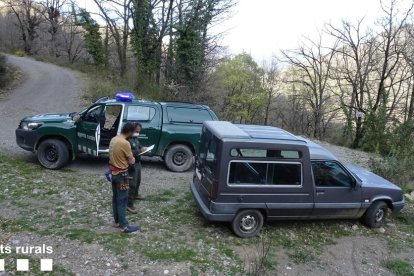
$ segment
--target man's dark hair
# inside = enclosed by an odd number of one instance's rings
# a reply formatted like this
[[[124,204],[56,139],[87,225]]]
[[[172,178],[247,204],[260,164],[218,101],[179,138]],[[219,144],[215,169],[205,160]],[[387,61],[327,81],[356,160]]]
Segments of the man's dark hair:
[[[121,131],[121,134],[127,134],[135,132],[136,125],[133,123],[129,122],[125,124],[124,124]]]
[[[135,128],[138,127],[141,129],[142,129],[142,126],[140,122],[134,122],[135,126]]]

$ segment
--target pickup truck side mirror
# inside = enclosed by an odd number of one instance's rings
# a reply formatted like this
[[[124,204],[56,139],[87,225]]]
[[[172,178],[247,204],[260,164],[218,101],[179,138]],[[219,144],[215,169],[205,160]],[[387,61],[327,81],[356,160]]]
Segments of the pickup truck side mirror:
[[[80,119],[81,121],[81,115],[77,114],[73,116],[72,119],[73,121],[78,122]]]

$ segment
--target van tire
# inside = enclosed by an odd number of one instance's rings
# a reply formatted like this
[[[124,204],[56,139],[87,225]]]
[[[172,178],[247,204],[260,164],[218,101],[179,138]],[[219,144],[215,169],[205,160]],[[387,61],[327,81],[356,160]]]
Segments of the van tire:
[[[234,233],[238,236],[242,238],[249,238],[254,236],[258,234],[262,227],[264,222],[264,218],[263,214],[259,210],[251,209],[242,210],[237,213],[232,222],[231,226]]]
[[[362,218],[363,223],[369,227],[372,228],[377,228],[381,227],[384,223],[388,212],[388,205],[383,201],[376,201],[369,207],[365,213]]]
[[[61,168],[68,163],[70,154],[69,155],[69,150],[66,144],[60,140],[56,139],[48,139],[41,142],[37,150],[37,156],[38,160],[42,166],[48,169],[56,170]]]
[[[168,149],[165,155],[164,156],[164,161],[168,169],[174,172],[184,172],[188,170],[193,166],[194,160],[194,156],[192,150],[187,146],[182,144],[178,144],[170,147]]]

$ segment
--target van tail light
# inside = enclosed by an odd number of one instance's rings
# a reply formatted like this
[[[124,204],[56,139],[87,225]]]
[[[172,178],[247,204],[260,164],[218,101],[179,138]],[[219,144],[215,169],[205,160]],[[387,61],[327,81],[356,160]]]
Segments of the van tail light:
[[[210,196],[210,200],[215,200],[217,198],[218,186],[218,182],[217,180],[213,180],[211,186]]]

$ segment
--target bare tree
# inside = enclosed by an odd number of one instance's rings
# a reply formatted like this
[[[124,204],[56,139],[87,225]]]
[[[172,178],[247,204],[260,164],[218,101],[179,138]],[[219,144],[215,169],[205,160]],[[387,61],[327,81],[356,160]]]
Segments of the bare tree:
[[[44,0],[38,3],[43,6],[45,19],[48,23],[48,31],[51,37],[50,41],[51,47],[52,52],[55,57],[59,57],[59,48],[57,36],[60,26],[64,23],[65,19],[61,19],[63,6],[66,4],[66,0]]]
[[[44,22],[44,17],[45,11],[43,6],[32,0],[3,0],[6,8],[16,17],[18,26],[21,32],[21,37],[24,43],[24,51],[28,54],[33,54],[33,41],[38,37],[37,29],[39,28],[40,24]]]
[[[410,77],[408,88],[409,92],[406,93],[405,103],[404,118],[405,121],[414,120],[414,46],[413,48],[414,42],[414,30],[412,25],[405,27],[405,39],[406,43],[404,49],[402,53],[405,61],[409,67],[410,71],[411,79]]]
[[[281,77],[281,71],[275,59],[273,59],[270,65],[264,64],[263,66],[265,71],[263,75],[263,87],[267,96],[265,109],[264,122],[265,126],[270,124],[270,113],[273,111],[272,106],[273,102],[280,96],[282,80]]]
[[[61,44],[68,60],[71,64],[77,61],[84,55],[85,51],[83,43],[83,35],[84,31],[82,27],[78,23],[76,19],[76,15],[74,9],[74,3],[71,3],[71,5],[65,7],[69,10],[63,11],[64,16],[62,16],[61,29],[62,30],[61,35],[58,39],[62,40]]]
[[[127,67],[127,54],[130,34],[131,32],[130,22],[132,17],[133,0],[93,0],[99,9],[100,13],[99,12],[100,16],[104,19],[111,34],[111,37],[114,41],[119,62],[120,66],[120,75],[122,76],[126,73]]]
[[[326,47],[322,45],[322,35],[320,32],[318,40],[305,39],[308,44],[300,46],[298,49],[282,51],[283,59],[289,64],[298,72],[292,75],[293,78],[288,81],[302,85],[305,95],[305,97],[313,113],[313,136],[317,138],[322,138],[324,134],[323,131],[325,129],[324,125],[326,116],[331,112],[327,107],[327,105],[332,95],[329,92],[329,81],[332,70],[334,51],[331,50],[336,48],[336,43],[331,47]]]
[[[357,147],[363,135],[363,118],[367,111],[366,107],[370,91],[370,76],[374,69],[375,61],[375,49],[374,40],[375,38],[370,30],[363,32],[363,18],[354,24],[348,21],[342,21],[341,26],[327,25],[327,32],[336,39],[338,40],[340,46],[333,49],[335,56],[335,67],[333,71],[332,78],[336,80],[337,87],[339,88],[339,99],[346,118],[346,125],[344,129],[344,136],[348,136],[355,120],[355,136],[353,140],[353,146]]]
[[[378,87],[374,103],[372,107],[374,112],[378,109],[381,104],[385,107],[388,101],[388,91],[386,85],[386,83],[397,68],[398,65],[402,57],[403,41],[400,39],[406,23],[410,15],[414,8],[414,1],[412,1],[409,7],[405,11],[401,12],[397,7],[400,0],[390,0],[385,1],[381,0],[381,8],[385,15],[380,21],[379,25],[380,25],[382,29],[377,39],[378,45],[378,51],[380,60],[378,74]]]

